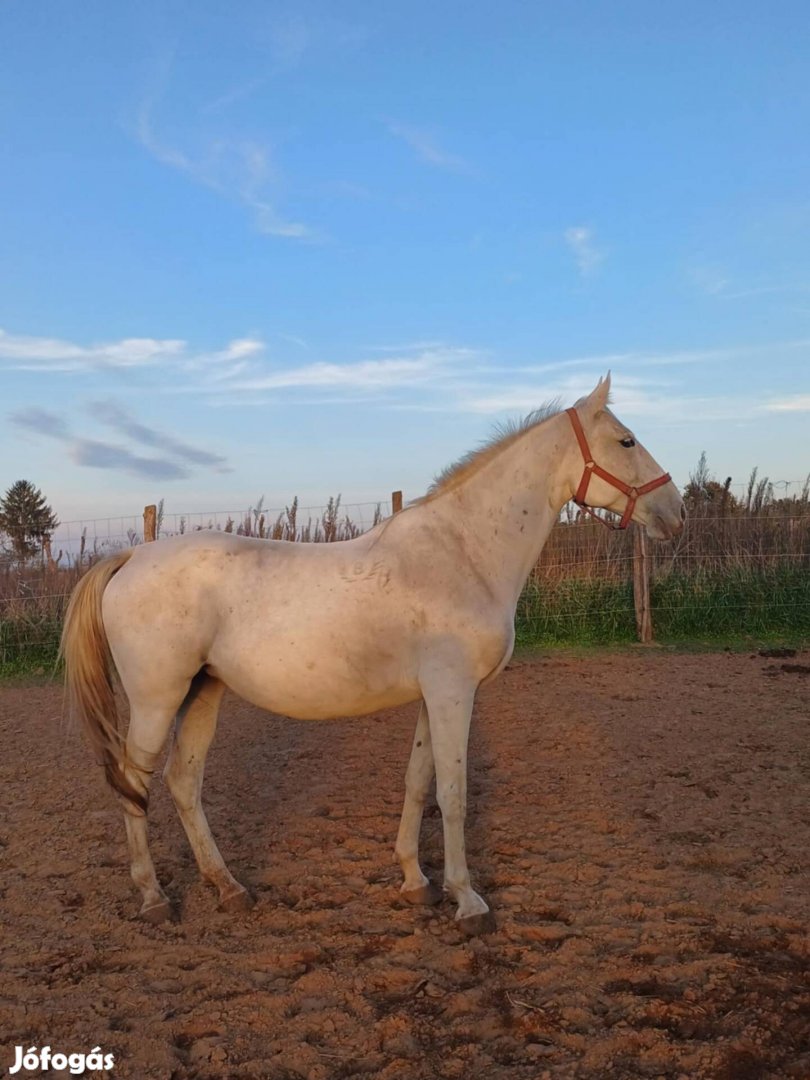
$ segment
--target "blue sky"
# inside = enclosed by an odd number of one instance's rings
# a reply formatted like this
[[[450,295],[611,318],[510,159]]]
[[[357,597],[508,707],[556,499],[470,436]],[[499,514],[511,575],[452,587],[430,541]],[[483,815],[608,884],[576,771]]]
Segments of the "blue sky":
[[[297,493],[310,505],[341,491],[347,501],[385,498],[393,487],[418,496],[439,469],[487,435],[494,421],[526,412],[552,396],[570,403],[612,368],[616,410],[681,484],[704,448],[714,472],[742,484],[753,465],[777,480],[798,480],[810,469],[807,433],[810,405],[810,40],[805,4],[795,3],[420,3],[129,2],[0,0],[0,488],[25,475],[43,488],[62,519],[129,513],[163,496],[171,512],[242,508],[264,495],[274,507]]]

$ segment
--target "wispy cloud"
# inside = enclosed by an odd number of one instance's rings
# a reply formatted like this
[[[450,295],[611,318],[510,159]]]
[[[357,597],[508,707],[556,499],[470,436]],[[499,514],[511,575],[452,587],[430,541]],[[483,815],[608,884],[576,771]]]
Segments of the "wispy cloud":
[[[773,401],[766,403],[763,407],[766,411],[773,412],[810,412],[810,394],[794,394],[782,399]]]
[[[759,346],[733,346],[665,352],[642,352],[636,351],[600,354],[543,363],[516,366],[510,369],[515,372],[540,374],[570,368],[587,367],[598,372],[614,368],[665,367],[720,362],[737,358],[753,357],[758,355],[767,356],[776,350],[788,352],[810,348],[810,339],[799,339],[793,341],[773,343]]]
[[[137,387],[165,395],[196,395],[210,408],[279,403],[292,407],[375,402],[380,407],[497,415],[506,411],[527,411],[555,395],[573,401],[609,369],[614,371],[617,402],[629,416],[648,415],[667,423],[741,419],[769,413],[808,412],[808,395],[801,392],[765,404],[769,395],[700,395],[696,381],[678,370],[710,365],[760,366],[778,356],[800,366],[810,354],[810,339],[662,351],[619,351],[525,363],[510,361],[479,349],[430,339],[364,348],[358,357],[339,361],[313,356],[302,341],[276,332],[272,352],[257,335],[238,336],[219,348],[193,351],[183,339],[134,339],[89,346],[51,338],[0,334],[0,364],[33,372],[57,372],[74,381],[86,373],[138,369]],[[95,401],[88,409],[95,421],[113,429],[121,439],[160,451],[172,464],[228,471],[223,455],[188,443],[134,417],[119,401]],[[68,439],[65,422],[33,407],[17,415],[15,422],[45,437]],[[84,449],[80,454],[82,461],[101,453]],[[110,461],[124,460],[111,453]]]
[[[708,263],[698,263],[687,268],[687,274],[694,285],[706,295],[725,300],[747,299],[752,297],[789,295],[802,296],[810,294],[810,285],[806,282],[792,282],[777,284],[763,284],[745,285],[735,281],[727,269],[720,264]]]
[[[247,378],[237,378],[229,382],[225,389],[232,391],[257,391],[302,388],[313,389],[338,388],[344,391],[375,391],[434,383],[456,374],[478,355],[474,350],[458,347],[435,345],[411,355],[338,364],[323,361],[261,373]]]
[[[286,333],[278,333],[277,337],[281,340],[285,341],[294,345],[301,349],[308,350],[310,347],[307,341],[303,338],[297,335]]]
[[[689,275],[694,285],[702,292],[710,296],[715,296],[723,294],[729,284],[729,276],[723,267],[711,264],[701,264],[689,268]]]
[[[166,63],[152,90],[142,100],[136,115],[135,135],[141,146],[157,161],[186,175],[189,179],[250,210],[257,230],[266,235],[312,242],[320,238],[316,231],[306,224],[288,218],[280,212],[271,189],[278,186],[278,170],[272,160],[270,148],[255,140],[203,135],[196,140],[202,143],[203,151],[196,153],[173,145],[157,133],[154,116],[168,81],[170,65]]]
[[[58,414],[35,406],[22,408],[10,414],[9,419],[14,426],[37,437],[54,439],[63,444],[67,456],[79,466],[123,471],[143,478],[171,480],[186,478],[191,474],[186,463],[213,469],[218,472],[229,472],[226,459],[219,455],[193,446],[139,422],[128,412],[113,401],[93,403],[88,410],[91,415],[133,442],[146,445],[162,452],[162,457],[147,457],[124,446],[96,439],[75,436],[64,418]]]
[[[247,80],[243,80],[236,84],[202,107],[201,112],[205,114],[211,114],[223,112],[231,106],[242,100],[246,100],[255,94],[269,79],[270,75],[260,75]]]
[[[436,134],[431,130],[401,123],[400,121],[388,120],[387,126],[390,133],[405,142],[415,153],[419,159],[437,168],[464,173],[473,172],[470,164],[463,158],[446,150],[440,143]]]
[[[721,392],[713,395],[701,394],[694,383],[677,370],[681,366],[743,364],[780,355],[810,353],[810,339],[802,339],[764,345],[685,350],[656,353],[610,353],[530,365],[508,366],[486,361],[469,365],[462,378],[448,379],[437,392],[419,399],[391,401],[387,407],[432,412],[471,413],[484,415],[525,414],[543,402],[558,397],[570,403],[591,390],[600,376],[612,368],[615,406],[621,417],[651,419],[668,426],[680,427],[700,422],[752,422],[762,415],[761,397],[753,391]],[[810,411],[810,394],[796,394],[766,406],[771,411]]]
[[[661,383],[614,374],[612,384],[613,409],[623,419],[631,421],[638,418],[674,426],[689,425],[698,422],[752,420],[757,414],[757,403],[753,398],[740,395],[713,397],[692,394],[675,384]],[[496,415],[510,412],[524,414],[546,401],[558,398],[571,403],[591,391],[603,369],[565,378],[512,386],[502,390],[492,390],[466,395],[457,404],[457,410],[486,415]]]
[[[274,74],[282,74],[300,67],[307,62],[315,62],[324,57],[333,57],[337,54],[351,53],[365,45],[372,33],[372,29],[365,24],[345,21],[328,10],[328,6],[317,13],[294,10],[295,5],[288,5],[288,10],[274,11],[264,17],[257,38],[268,50]],[[305,5],[296,5],[302,10]]]
[[[83,345],[61,339],[38,336],[12,334],[0,329],[0,366],[34,372],[84,373],[103,370],[146,368],[159,366],[164,373],[216,368],[226,372],[263,352],[265,345],[260,339],[250,337],[235,339],[218,351],[191,353],[187,342],[181,339],[128,338],[106,343]]]
[[[228,472],[232,471],[224,457],[206,450],[195,447],[155,428],[139,422],[127,411],[115,402],[109,400],[93,402],[89,405],[87,410],[91,416],[133,441],[163,452],[171,457],[178,458],[189,463],[212,468],[215,472]]]
[[[123,471],[143,478],[169,480],[183,479],[189,477],[189,471],[180,465],[166,460],[142,457],[121,446],[94,440],[81,439],[72,442],[67,452],[76,465],[87,467]]]
[[[201,353],[184,359],[183,366],[185,370],[208,369],[217,368],[212,377],[221,378],[245,369],[250,364],[251,358],[255,358],[264,352],[265,344],[261,339],[249,337],[236,339],[227,344],[223,349],[205,353]]]
[[[115,342],[89,346],[82,346],[59,339],[10,334],[0,329],[0,362],[17,369],[75,372],[108,368],[134,368],[169,362],[179,357],[185,349],[185,342],[173,339],[128,338]]]
[[[579,225],[567,228],[564,233],[564,240],[574,258],[581,276],[586,277],[593,275],[606,257],[605,253],[596,246],[593,231],[590,227]]]
[[[68,426],[63,418],[54,413],[36,406],[32,406],[17,410],[9,415],[10,421],[19,428],[30,431],[40,436],[54,438],[60,440],[70,439],[70,432]]]

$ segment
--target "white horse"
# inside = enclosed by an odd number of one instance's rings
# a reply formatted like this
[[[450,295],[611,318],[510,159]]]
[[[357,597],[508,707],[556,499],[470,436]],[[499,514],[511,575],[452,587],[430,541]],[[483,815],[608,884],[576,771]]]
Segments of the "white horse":
[[[229,872],[213,838],[200,802],[204,765],[225,687],[269,711],[310,720],[360,715],[417,700],[422,701],[406,778],[406,796],[395,849],[404,874],[403,897],[415,903],[435,903],[442,895],[419,868],[418,843],[424,803],[434,774],[444,833],[444,886],[457,903],[456,920],[469,933],[484,931],[494,923],[487,904],[472,888],[465,855],[466,761],[472,706],[477,688],[503,670],[513,651],[515,610],[522,588],[567,500],[614,510],[643,524],[652,538],[669,538],[681,531],[685,508],[674,484],[608,407],[609,376],[571,410],[538,412],[444,472],[423,499],[356,539],[332,544],[305,544],[259,540],[206,530],[126,550],[93,567],[78,584],[68,609],[62,642],[70,695],[112,786],[123,799],[133,879],[144,895],[140,915],[155,922],[170,915],[170,904],[158,881],[148,847],[146,818],[149,784],[158,757],[175,720],[175,735],[164,774],[203,877],[218,888],[221,908],[234,911],[250,907],[250,896]],[[125,737],[116,718],[111,659],[130,702],[130,724]]]

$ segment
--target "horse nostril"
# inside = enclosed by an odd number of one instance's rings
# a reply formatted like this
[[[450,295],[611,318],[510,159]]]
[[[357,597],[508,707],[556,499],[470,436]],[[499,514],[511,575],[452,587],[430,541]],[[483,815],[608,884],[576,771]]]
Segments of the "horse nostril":
[[[687,515],[686,509],[684,505],[682,505],[680,511],[681,522],[685,522]]]

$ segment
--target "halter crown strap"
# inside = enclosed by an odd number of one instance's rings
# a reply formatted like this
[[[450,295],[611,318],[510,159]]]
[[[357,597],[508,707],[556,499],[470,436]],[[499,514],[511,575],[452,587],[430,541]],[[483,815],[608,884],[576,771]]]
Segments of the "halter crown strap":
[[[566,410],[575,433],[579,447],[584,459],[584,471],[573,500],[598,521],[610,528],[617,529],[626,529],[632,518],[636,503],[639,497],[671,481],[671,476],[667,473],[639,487],[632,487],[597,464],[593,458],[579,417],[574,407]],[[625,495],[628,501],[618,525],[610,525],[605,519],[594,513],[593,508],[586,504],[585,499],[592,475],[596,475]]]

